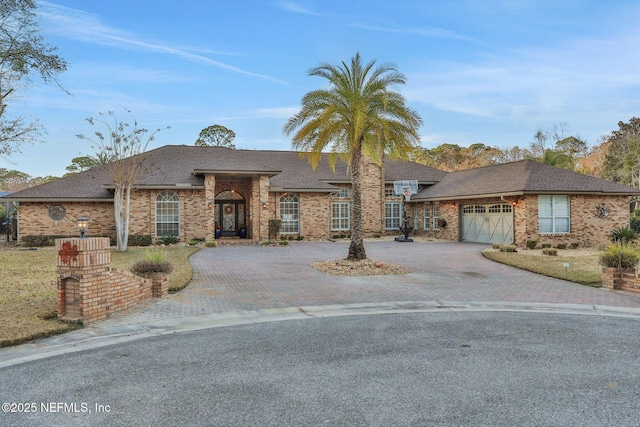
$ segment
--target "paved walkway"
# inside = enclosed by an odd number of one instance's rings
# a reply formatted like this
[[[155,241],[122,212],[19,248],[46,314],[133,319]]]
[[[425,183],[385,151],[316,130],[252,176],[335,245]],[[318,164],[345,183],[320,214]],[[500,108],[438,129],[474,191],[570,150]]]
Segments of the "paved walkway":
[[[392,312],[400,310],[522,310],[555,311],[640,317],[640,296],[580,285],[523,271],[487,260],[479,253],[486,245],[463,243],[401,243],[390,241],[365,244],[368,258],[404,265],[414,271],[407,275],[369,276],[350,277],[325,275],[307,266],[313,262],[345,258],[348,249],[347,244],[295,242],[286,247],[230,246],[202,250],[191,257],[194,270],[193,280],[186,289],[139,310],[89,325],[84,329],[9,349],[0,349],[0,367],[13,357],[31,352],[28,357],[40,358],[44,354],[63,352],[65,348],[82,349],[140,337],[240,323],[314,316],[342,315],[369,312]]]

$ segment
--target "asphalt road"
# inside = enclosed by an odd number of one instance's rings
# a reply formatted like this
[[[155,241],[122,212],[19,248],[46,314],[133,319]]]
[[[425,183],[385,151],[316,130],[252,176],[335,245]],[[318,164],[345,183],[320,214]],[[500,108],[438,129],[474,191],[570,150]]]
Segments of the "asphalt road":
[[[619,317],[503,312],[446,312],[338,317],[251,324],[166,335],[24,363],[0,369],[0,394],[3,404],[0,426],[77,425],[272,426],[639,426],[640,422],[640,371],[638,367],[639,320]]]

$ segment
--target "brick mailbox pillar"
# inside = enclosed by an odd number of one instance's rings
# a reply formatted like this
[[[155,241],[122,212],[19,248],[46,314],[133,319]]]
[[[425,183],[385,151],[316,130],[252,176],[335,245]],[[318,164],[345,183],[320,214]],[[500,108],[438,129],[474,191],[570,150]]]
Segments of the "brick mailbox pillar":
[[[109,297],[105,288],[101,282],[110,274],[110,238],[64,238],[55,240],[57,254],[58,296],[57,314],[60,319],[71,321],[90,321],[100,317],[99,311],[109,310],[108,306],[104,307],[108,302]]]

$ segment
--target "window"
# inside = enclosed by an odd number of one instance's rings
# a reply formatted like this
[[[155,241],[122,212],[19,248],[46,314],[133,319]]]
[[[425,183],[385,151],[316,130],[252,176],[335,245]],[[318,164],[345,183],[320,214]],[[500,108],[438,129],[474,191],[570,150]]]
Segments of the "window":
[[[433,230],[439,230],[440,228],[438,222],[440,218],[440,206],[439,202],[433,202],[432,205]]]
[[[560,196],[542,195],[538,197],[538,207],[539,229],[539,233],[570,233],[570,209],[569,196]]]
[[[483,206],[478,205],[476,206],[475,207],[475,213],[478,214],[482,214],[486,213],[486,208]]]
[[[346,199],[350,198],[350,189],[348,188],[341,188],[338,192],[334,194],[334,197],[337,198],[342,198]]]
[[[493,205],[488,208],[489,213],[501,213],[502,209],[502,206],[500,205]]]
[[[385,198],[393,198],[398,197],[395,193],[393,187],[386,187],[385,190]]]
[[[346,202],[333,202],[332,205],[332,230],[350,230],[350,203]]]
[[[424,230],[439,230],[438,220],[440,219],[440,206],[439,202],[426,202],[424,210]]]
[[[285,193],[280,199],[280,204],[281,234],[299,234],[299,202],[298,197],[294,194]]]
[[[431,230],[431,217],[432,213],[431,208],[431,203],[428,202],[424,204],[424,213],[423,226],[424,230]]]
[[[163,191],[156,196],[156,237],[171,236],[180,237],[180,204],[178,195],[174,192],[170,191]]]
[[[399,230],[401,223],[401,208],[402,204],[397,202],[385,202],[385,230]]]

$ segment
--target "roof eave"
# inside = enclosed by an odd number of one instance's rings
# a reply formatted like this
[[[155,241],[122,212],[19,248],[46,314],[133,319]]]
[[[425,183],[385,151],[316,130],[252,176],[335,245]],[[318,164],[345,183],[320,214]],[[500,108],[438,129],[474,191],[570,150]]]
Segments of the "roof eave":
[[[113,202],[113,198],[67,198],[69,197],[60,198],[42,197],[44,198],[30,197],[24,198],[3,198],[2,201],[21,202],[42,202],[63,203],[78,202]]]
[[[283,172],[274,170],[270,171],[260,170],[220,170],[198,169],[194,169],[192,173],[194,175],[214,174],[227,175],[240,175],[244,176],[249,175],[265,175],[269,177],[277,175]]]

